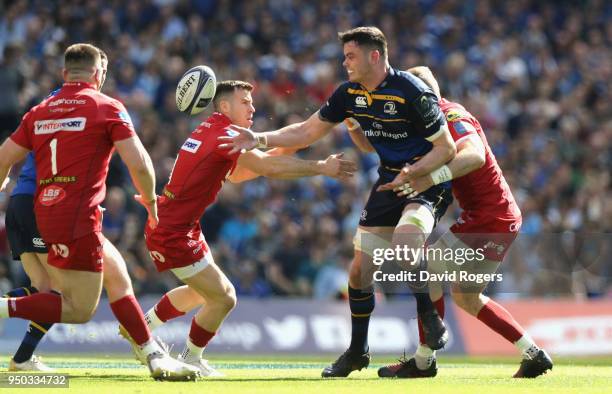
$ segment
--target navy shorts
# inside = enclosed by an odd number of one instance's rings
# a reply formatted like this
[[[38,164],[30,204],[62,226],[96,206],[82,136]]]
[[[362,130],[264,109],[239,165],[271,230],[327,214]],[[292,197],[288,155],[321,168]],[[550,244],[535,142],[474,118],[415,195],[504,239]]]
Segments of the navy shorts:
[[[44,242],[38,230],[34,212],[34,196],[26,194],[19,194],[11,196],[8,205],[5,221],[9,243],[13,256],[14,260],[20,260],[20,255],[27,252],[34,253],[48,253],[45,242]]]
[[[411,203],[415,203],[420,204],[428,208],[432,212],[436,225],[441,217],[442,217],[453,200],[451,188],[440,185],[436,185],[413,198],[399,197],[392,191],[386,191],[380,192],[376,191],[377,187],[391,181],[397,173],[393,174],[385,174],[383,169],[378,171],[381,176],[373,186],[366,204],[361,214],[359,225],[366,227],[396,227],[402,215],[405,206]]]

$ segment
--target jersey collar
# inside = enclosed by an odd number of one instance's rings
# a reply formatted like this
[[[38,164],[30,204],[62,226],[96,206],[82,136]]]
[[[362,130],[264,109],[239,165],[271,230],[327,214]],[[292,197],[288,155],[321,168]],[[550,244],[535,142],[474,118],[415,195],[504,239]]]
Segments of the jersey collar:
[[[230,118],[223,114],[219,112],[215,112],[210,116],[209,121],[209,123],[222,125],[220,126],[224,127],[228,126],[232,123],[231,122]]]
[[[374,89],[377,90],[384,88],[388,85],[391,78],[394,77],[397,72],[394,68],[390,66],[389,69],[388,73],[384,80]]]
[[[92,83],[77,81],[73,82],[66,82],[65,81],[61,88],[70,88],[83,89],[88,88],[95,89],[95,85]]]
[[[389,67],[389,70],[386,77],[384,78],[382,82],[371,91],[367,92],[369,93],[377,91],[384,88],[388,85],[391,78],[394,77],[397,72],[393,67]],[[364,86],[360,84],[359,86],[365,91],[367,91],[367,90]]]

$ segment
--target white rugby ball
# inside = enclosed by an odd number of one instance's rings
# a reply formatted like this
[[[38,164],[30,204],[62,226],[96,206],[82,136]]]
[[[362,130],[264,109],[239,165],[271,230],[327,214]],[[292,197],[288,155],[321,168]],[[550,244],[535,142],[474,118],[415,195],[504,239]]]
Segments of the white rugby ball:
[[[204,65],[200,65],[192,68],[185,73],[181,78],[176,89],[176,104],[179,111],[192,115],[195,115],[203,111],[213,99],[216,91],[216,78],[215,74],[211,68]]]

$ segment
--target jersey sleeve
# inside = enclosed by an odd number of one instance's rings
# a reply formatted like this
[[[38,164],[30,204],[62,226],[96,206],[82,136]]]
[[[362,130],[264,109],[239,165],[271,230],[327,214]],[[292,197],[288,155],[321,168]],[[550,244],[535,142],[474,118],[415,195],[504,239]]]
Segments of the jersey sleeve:
[[[457,142],[462,139],[468,136],[473,135],[477,135],[478,133],[473,120],[465,116],[461,112],[452,109],[447,112],[446,117],[447,121],[449,130],[454,141]]]
[[[349,117],[346,106],[346,87],[343,83],[343,85],[339,86],[324,105],[320,108],[319,112],[319,116],[321,120],[333,123],[340,123],[345,119]]]
[[[132,121],[124,105],[117,101],[113,101],[105,106],[105,122],[107,126],[106,129],[112,141],[114,142],[126,139],[136,135]]]
[[[431,141],[437,138],[440,134],[445,123],[444,115],[439,105],[437,96],[432,91],[423,91],[417,98],[412,100],[408,107],[411,120],[417,126],[416,128],[423,137]]]
[[[27,149],[32,150],[33,149],[32,142],[32,119],[31,110],[22,117],[22,120],[18,127],[13,133],[10,137],[14,142],[23,147]]]

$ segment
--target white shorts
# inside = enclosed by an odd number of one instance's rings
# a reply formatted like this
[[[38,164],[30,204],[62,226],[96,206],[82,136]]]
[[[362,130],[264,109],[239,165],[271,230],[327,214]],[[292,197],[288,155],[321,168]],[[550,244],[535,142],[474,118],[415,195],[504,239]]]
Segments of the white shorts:
[[[190,265],[184,267],[171,269],[170,270],[176,277],[182,281],[191,277],[195,275],[205,269],[210,263],[210,262],[214,262],[212,254],[210,252],[206,253],[202,259]]]

